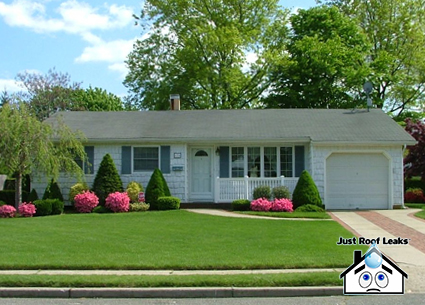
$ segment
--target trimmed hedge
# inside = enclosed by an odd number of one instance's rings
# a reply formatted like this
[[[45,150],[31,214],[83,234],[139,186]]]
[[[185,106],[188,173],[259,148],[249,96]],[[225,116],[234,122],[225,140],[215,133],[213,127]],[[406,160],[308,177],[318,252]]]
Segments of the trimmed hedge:
[[[326,211],[322,208],[315,205],[310,204],[306,204],[299,207],[294,211],[299,212],[324,212]]]
[[[305,169],[301,174],[293,193],[292,198],[293,205],[295,209],[303,205],[311,204],[319,207],[323,207],[322,201],[319,192],[315,183],[310,175]]]
[[[291,198],[291,194],[288,187],[284,186],[277,186],[279,187],[274,187],[272,190],[272,194],[274,199],[289,199]]]
[[[234,200],[231,205],[233,211],[249,211],[250,209],[251,202],[247,199],[237,199],[239,200]]]
[[[175,210],[180,208],[180,199],[175,197],[167,196],[169,197],[159,197],[157,201],[159,210]]]
[[[270,186],[269,186],[263,185],[265,186],[259,186],[254,189],[253,194],[253,200],[259,199],[261,198],[270,199],[271,197],[271,190]]]
[[[36,206],[36,214],[33,216],[47,216],[52,214],[52,201],[50,200],[37,200],[32,203]]]
[[[61,215],[63,213],[64,209],[64,202],[59,200],[60,199],[46,199],[50,201],[51,201],[52,205],[52,214],[50,215]]]

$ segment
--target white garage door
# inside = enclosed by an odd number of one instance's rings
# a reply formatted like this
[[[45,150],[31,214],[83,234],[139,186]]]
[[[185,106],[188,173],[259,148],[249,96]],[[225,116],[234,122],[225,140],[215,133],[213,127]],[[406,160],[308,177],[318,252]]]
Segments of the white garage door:
[[[327,209],[389,209],[389,160],[382,154],[360,154],[334,153],[326,160],[326,200],[325,204]]]

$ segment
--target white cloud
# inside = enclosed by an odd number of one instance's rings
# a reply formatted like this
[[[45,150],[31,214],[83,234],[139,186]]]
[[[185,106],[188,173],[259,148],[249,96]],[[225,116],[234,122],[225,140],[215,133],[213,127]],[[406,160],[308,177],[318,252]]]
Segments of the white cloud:
[[[9,93],[13,93],[18,92],[23,90],[22,85],[20,87],[20,85],[16,80],[12,79],[0,79],[0,92],[2,92],[5,90]]]
[[[36,32],[43,33],[64,32],[81,35],[94,30],[105,30],[124,27],[132,23],[132,19],[133,10],[125,5],[120,6],[114,5],[104,5],[101,11],[87,3],[74,0],[69,0],[62,3],[56,10],[60,18],[54,18],[47,15],[46,11],[46,7],[42,1],[19,0],[14,0],[10,5],[0,1],[0,15],[8,25],[12,26],[28,28]]]

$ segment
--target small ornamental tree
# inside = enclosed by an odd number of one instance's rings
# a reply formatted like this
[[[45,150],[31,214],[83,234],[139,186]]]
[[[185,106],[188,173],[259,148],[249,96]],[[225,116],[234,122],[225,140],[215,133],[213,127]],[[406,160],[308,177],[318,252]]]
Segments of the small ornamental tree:
[[[167,197],[171,196],[168,186],[164,177],[163,176],[161,171],[157,168],[153,172],[146,189],[145,199],[146,203],[150,204],[150,210],[158,210],[158,197]]]
[[[407,147],[408,151],[408,155],[404,159],[405,169],[404,173],[407,179],[413,176],[420,176],[422,180],[425,180],[425,158],[423,157],[425,152],[425,124],[419,121],[414,122],[410,119],[406,119],[406,125],[405,129],[418,143],[414,145]]]
[[[112,158],[108,153],[103,158],[99,168],[96,174],[92,189],[98,197],[101,205],[105,205],[105,201],[109,194],[117,192],[123,192],[123,184],[121,179],[115,166],[114,162]]]
[[[51,180],[47,187],[46,188],[42,199],[44,200],[49,199],[57,199],[63,202],[64,201],[63,196],[59,187],[57,183],[52,178]]]
[[[321,207],[323,206],[319,191],[318,190],[316,185],[313,180],[308,171],[304,170],[300,176],[296,186],[292,195],[292,201],[294,209],[298,208],[300,206],[308,204],[312,204]]]

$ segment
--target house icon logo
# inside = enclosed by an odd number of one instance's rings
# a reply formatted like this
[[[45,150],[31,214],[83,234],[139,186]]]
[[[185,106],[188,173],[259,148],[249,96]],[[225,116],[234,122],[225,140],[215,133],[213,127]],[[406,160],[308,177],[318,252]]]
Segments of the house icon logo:
[[[354,251],[354,260],[353,264],[340,274],[340,278],[343,278],[344,284],[344,294],[347,295],[370,294],[404,294],[404,279],[409,276],[393,262],[383,254],[380,251],[375,244],[372,244],[366,253],[362,257],[362,253],[359,249]]]

